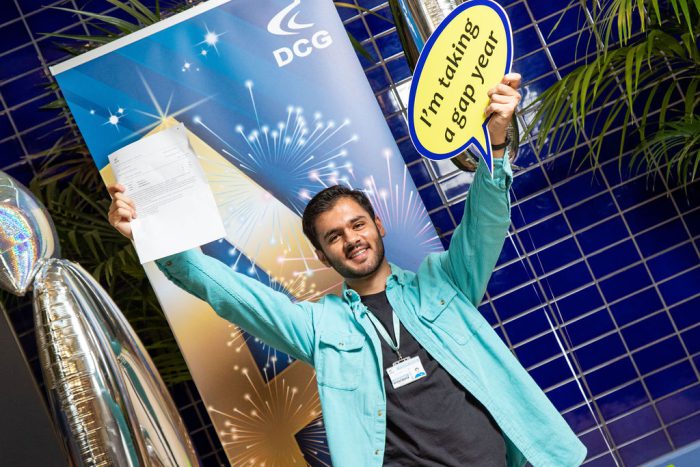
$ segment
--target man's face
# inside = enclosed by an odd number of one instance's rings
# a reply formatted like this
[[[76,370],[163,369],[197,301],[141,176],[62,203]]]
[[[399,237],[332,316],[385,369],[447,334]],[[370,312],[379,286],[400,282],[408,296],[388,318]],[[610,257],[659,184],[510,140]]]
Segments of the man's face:
[[[384,259],[384,247],[382,237],[386,234],[379,218],[372,220],[369,213],[351,198],[343,197],[336,202],[332,209],[321,214],[315,221],[315,227],[322,250],[316,250],[318,257],[325,265],[334,268],[344,279],[358,279],[373,274],[379,267]]]

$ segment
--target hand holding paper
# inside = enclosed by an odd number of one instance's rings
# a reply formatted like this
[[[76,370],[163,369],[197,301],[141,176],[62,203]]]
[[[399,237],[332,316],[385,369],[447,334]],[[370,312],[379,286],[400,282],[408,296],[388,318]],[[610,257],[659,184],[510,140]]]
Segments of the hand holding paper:
[[[108,192],[112,198],[112,202],[108,214],[108,219],[111,225],[121,234],[133,241],[133,235],[131,221],[136,217],[135,204],[128,196],[123,193],[127,189],[123,184],[108,185]]]
[[[133,235],[138,256],[143,263],[186,250],[225,237],[225,230],[212,193],[205,176],[189,144],[184,124],[179,125],[139,140],[111,154],[109,159],[119,184],[123,185],[123,192],[118,186],[110,187],[110,192],[114,197],[110,214],[110,222],[125,236]]]

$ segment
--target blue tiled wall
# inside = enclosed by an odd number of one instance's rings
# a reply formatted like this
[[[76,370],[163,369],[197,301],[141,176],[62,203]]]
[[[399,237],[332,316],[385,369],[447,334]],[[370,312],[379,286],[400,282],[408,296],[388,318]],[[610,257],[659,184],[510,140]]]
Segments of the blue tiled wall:
[[[588,466],[616,465],[608,451],[608,444],[620,465],[634,466],[700,439],[700,182],[685,189],[666,185],[656,169],[631,174],[617,163],[617,151],[604,151],[599,166],[576,169],[587,144],[565,146],[561,153],[537,152],[529,136],[520,150],[514,184],[511,235],[505,246],[480,309],[589,448]],[[109,11],[109,4],[100,0],[8,0],[0,10],[0,137],[1,167],[25,183],[33,176],[36,167],[24,157],[47,148],[63,133],[64,121],[56,111],[39,111],[40,107],[56,97],[47,87],[47,67],[66,57],[43,32],[85,33],[86,29],[75,17],[47,7],[61,5],[73,7],[87,3],[92,11]],[[420,158],[409,140],[403,113],[411,75],[392,24],[342,7],[339,11],[349,31],[366,46],[374,60],[359,59],[433,220],[446,246],[460,216],[472,176],[457,171],[450,162],[431,162]],[[525,77],[522,92],[525,104],[582,62],[591,49],[587,38],[588,17],[578,4],[567,9],[567,2],[535,0],[502,1],[514,27],[515,69]],[[218,465],[225,459],[210,422],[192,383],[171,388],[205,465]],[[14,325],[36,369],[31,318],[20,312],[12,314]],[[354,0],[359,4],[390,17],[388,6],[380,0]],[[577,375],[575,380],[548,323],[552,322]],[[613,144],[619,136],[620,128],[611,128],[606,136]]]

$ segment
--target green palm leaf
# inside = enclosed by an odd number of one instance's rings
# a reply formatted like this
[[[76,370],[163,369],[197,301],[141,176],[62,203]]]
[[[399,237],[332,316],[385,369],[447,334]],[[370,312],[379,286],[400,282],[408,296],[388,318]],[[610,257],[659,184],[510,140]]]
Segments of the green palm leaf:
[[[664,167],[667,180],[673,175],[678,183],[686,184],[698,177],[696,161],[700,159],[695,139],[682,132],[693,127],[688,122],[698,118],[699,100],[697,93],[700,78],[700,53],[695,39],[700,35],[700,0],[686,1],[674,0],[664,3],[653,0],[612,0],[602,8],[594,1],[594,35],[598,43],[598,53],[593,59],[573,71],[537,97],[524,111],[530,120],[526,133],[537,131],[535,140],[538,151],[548,147],[551,152],[560,152],[570,136],[574,135],[574,146],[584,139],[589,140],[587,160],[594,164],[598,162],[603,151],[609,151],[605,144],[606,132],[622,124],[618,155],[623,155],[628,135],[638,133],[643,144],[629,159],[629,164],[639,166],[640,162]],[[679,88],[683,90],[682,111],[676,104]],[[666,149],[678,153],[672,156]],[[689,27],[691,32],[681,32]],[[639,23],[635,31],[635,21]]]

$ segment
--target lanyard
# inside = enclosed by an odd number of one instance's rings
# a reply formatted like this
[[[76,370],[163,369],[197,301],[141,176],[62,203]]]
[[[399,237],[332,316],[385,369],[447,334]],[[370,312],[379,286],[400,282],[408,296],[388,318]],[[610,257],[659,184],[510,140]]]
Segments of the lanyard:
[[[393,310],[392,311],[394,333],[396,337],[396,345],[393,341],[383,325],[381,323],[374,315],[372,312],[368,313],[368,316],[375,328],[390,348],[396,352],[400,361],[403,358],[399,352],[400,342],[400,323],[399,319]]]

